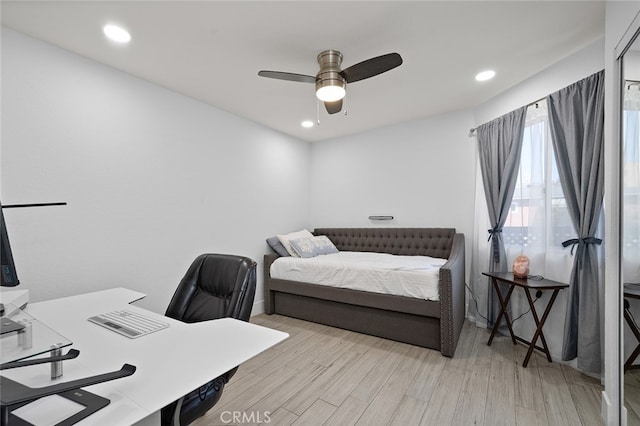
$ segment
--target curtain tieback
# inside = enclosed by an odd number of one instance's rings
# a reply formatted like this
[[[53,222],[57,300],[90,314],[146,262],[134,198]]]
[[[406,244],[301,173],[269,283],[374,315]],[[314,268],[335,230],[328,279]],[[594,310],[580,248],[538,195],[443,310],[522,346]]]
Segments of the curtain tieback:
[[[489,236],[488,241],[492,240],[492,246],[494,263],[500,263],[500,248],[498,242],[497,234],[502,233],[502,228],[496,226],[493,228],[488,230]]]
[[[596,244],[600,245],[603,241],[601,239],[594,237],[589,237],[585,238],[576,238],[567,240],[562,243],[563,248],[570,246],[572,246],[571,251],[571,255],[573,255],[576,245],[579,247],[585,244]]]

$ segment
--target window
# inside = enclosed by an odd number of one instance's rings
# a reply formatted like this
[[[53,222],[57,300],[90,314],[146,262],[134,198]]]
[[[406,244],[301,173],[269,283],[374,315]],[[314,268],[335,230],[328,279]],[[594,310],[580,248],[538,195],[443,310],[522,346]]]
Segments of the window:
[[[555,161],[549,128],[546,101],[539,101],[536,105],[528,108],[523,140],[519,172],[510,211],[503,229],[503,238],[507,252],[520,251],[524,254],[557,250],[561,250],[563,241],[575,237],[575,232],[569,216]]]

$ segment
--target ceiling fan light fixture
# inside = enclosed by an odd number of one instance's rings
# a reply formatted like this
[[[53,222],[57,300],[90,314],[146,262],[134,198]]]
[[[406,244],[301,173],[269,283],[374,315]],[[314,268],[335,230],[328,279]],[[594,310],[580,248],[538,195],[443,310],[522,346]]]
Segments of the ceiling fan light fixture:
[[[346,85],[343,79],[327,79],[325,80],[318,80],[316,83],[316,94],[317,98],[324,102],[333,102],[338,101],[343,98],[346,93],[345,87]]]
[[[326,102],[334,102],[343,99],[346,93],[345,89],[344,85],[325,85],[317,88],[316,93],[317,98],[321,101]]]

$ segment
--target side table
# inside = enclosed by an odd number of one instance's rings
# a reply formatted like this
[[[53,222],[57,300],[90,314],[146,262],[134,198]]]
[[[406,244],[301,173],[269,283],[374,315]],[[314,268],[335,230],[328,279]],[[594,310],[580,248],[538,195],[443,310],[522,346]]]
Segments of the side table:
[[[501,309],[491,333],[488,343],[490,347],[504,316],[514,345],[520,342],[528,345],[528,350],[523,363],[523,367],[527,367],[529,361],[534,349],[541,351],[546,355],[548,361],[552,362],[551,356],[543,333],[543,327],[559,291],[570,286],[570,285],[546,279],[538,280],[515,278],[512,272],[483,272],[483,275],[489,277],[497,294],[500,303]],[[514,334],[512,327],[512,322],[507,311],[507,305],[513,291],[517,286],[524,290],[533,317],[537,327],[532,339],[530,342]],[[549,301],[543,313],[542,317],[539,317],[536,311],[531,293],[532,289],[536,293],[538,290],[545,291],[553,290],[553,292]],[[499,283],[506,284],[509,288],[505,296],[503,295]],[[540,339],[542,346],[535,345],[538,339]]]
[[[634,365],[633,363],[640,354],[640,329],[631,313],[629,301],[626,299],[640,299],[640,284],[625,283],[623,292],[624,300],[624,318],[634,335],[637,342],[636,346],[625,362],[624,367],[624,372],[628,371],[628,370],[640,368],[640,365]]]

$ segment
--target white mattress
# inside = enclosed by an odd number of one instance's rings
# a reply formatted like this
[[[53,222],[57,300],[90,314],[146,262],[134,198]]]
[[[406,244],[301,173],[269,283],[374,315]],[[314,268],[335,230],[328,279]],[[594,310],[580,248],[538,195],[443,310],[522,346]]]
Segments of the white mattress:
[[[423,256],[401,256],[382,253],[342,251],[338,253],[317,256],[312,258],[280,257],[273,262],[270,269],[271,278],[304,282],[371,292],[396,295],[435,301],[439,301],[439,291],[438,287],[439,269],[448,260]]]

